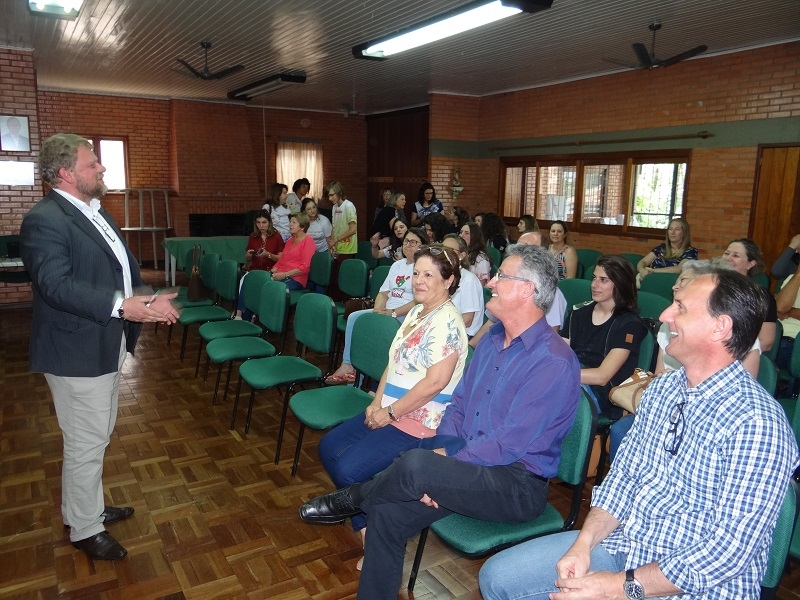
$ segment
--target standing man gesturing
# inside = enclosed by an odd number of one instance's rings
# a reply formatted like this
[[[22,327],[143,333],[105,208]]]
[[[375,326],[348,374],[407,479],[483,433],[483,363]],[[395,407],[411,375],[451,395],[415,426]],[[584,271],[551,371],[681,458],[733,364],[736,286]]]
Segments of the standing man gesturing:
[[[120,370],[128,351],[132,353],[143,322],[175,322],[178,314],[169,301],[177,294],[134,295],[143,284],[137,262],[128,249],[112,217],[100,207],[100,199],[108,190],[103,181],[104,170],[87,139],[71,134],[56,134],[43,143],[40,155],[40,170],[43,181],[52,189],[24,218],[20,233],[22,260],[32,279],[33,309],[30,349],[30,370],[43,373],[50,388],[64,442],[62,477],[62,517],[73,544],[95,560],[119,560],[128,552],[105,530],[104,525],[130,517],[134,508],[105,506],[102,487],[103,457],[116,421]]]

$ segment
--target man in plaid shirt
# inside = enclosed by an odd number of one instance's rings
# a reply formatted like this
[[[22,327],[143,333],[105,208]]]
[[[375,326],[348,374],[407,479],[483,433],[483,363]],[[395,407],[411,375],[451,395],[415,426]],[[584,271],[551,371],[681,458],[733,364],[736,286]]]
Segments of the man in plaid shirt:
[[[479,574],[484,600],[511,598],[543,598],[560,599],[672,597],[684,599],[758,599],[776,521],[790,478],[799,461],[796,441],[779,404],[743,369],[740,360],[753,345],[765,314],[761,293],[750,280],[730,270],[699,277],[675,294],[675,302],[660,316],[673,334],[666,351],[685,367],[659,377],[646,389],[633,427],[623,442],[606,480],[593,491],[592,507],[582,530],[543,537],[512,548],[489,559]]]

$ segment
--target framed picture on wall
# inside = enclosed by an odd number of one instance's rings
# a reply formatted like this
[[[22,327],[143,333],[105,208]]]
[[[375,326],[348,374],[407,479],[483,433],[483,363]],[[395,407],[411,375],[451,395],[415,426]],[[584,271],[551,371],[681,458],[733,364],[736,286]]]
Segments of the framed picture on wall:
[[[0,150],[5,151],[30,152],[30,147],[28,118],[14,115],[4,115],[0,117]]]

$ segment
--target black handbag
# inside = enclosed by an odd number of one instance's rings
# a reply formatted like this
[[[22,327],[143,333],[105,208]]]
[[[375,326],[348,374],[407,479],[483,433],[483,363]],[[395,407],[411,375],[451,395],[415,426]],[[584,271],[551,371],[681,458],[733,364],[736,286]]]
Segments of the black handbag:
[[[199,266],[202,254],[202,249],[200,245],[193,246],[192,261],[192,267],[189,284],[187,290],[187,300],[190,302],[196,302],[211,298],[212,292],[203,282],[199,270]]]
[[[362,310],[370,310],[374,308],[375,299],[369,297],[362,297],[358,298],[352,298],[346,301],[345,304],[344,318],[346,319],[354,312]]]

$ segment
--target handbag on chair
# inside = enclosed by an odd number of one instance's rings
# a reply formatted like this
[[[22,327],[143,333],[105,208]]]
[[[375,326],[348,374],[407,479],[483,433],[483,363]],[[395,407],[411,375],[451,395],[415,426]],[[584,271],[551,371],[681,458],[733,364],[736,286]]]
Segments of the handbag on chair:
[[[627,379],[619,385],[610,389],[608,397],[611,403],[631,413],[635,414],[642,396],[644,389],[658,376],[637,367],[631,377]]]
[[[199,266],[202,255],[202,249],[200,245],[193,246],[192,263],[192,267],[189,284],[187,290],[187,300],[190,302],[196,302],[210,298],[212,293],[204,284],[199,270]]]

